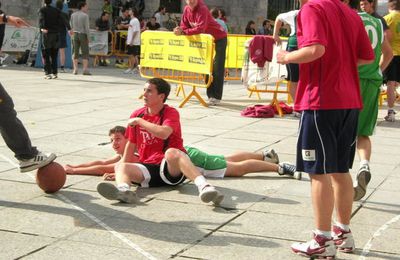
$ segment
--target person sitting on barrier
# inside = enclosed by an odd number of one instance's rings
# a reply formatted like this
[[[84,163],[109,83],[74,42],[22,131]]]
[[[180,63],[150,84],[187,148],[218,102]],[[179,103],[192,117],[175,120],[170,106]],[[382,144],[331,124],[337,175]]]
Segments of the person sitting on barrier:
[[[134,111],[131,116],[128,122],[128,127],[126,135],[128,139],[122,159],[116,168],[116,180],[117,186],[107,183],[101,183],[97,186],[97,190],[104,198],[112,200],[118,200],[122,202],[131,203],[136,201],[136,194],[130,190],[132,183],[140,184],[142,187],[175,186],[181,183],[187,178],[193,181],[198,189],[200,198],[204,203],[212,202],[217,205],[222,201],[224,196],[214,187],[207,182],[206,180],[191,162],[184,149],[182,135],[179,112],[175,109],[165,104],[171,88],[169,83],[160,78],[151,78],[145,84],[143,98],[145,106]],[[139,156],[139,163],[135,163],[135,154],[136,150]]]
[[[222,26],[214,20],[203,0],[186,0],[186,4],[182,17],[180,25],[174,29],[175,35],[192,35],[204,33],[213,35],[215,42],[215,53],[212,76],[213,76],[213,80],[207,90],[207,95],[209,99],[208,105],[214,106],[220,103],[222,98],[225,72],[225,64],[227,41],[227,34]]]
[[[130,24],[129,22],[128,36],[126,42],[127,49],[127,53],[129,56],[129,62],[130,68],[129,68],[123,73],[128,74],[130,73],[136,75],[140,72],[138,70],[140,51],[140,47],[141,41],[140,36],[141,30],[140,23],[137,17],[138,16],[138,12],[136,8],[128,10],[131,17]]]
[[[280,14],[276,17],[274,29],[273,37],[277,46],[281,46],[281,40],[279,34],[280,30],[284,23],[290,25],[290,33],[287,44],[286,51],[290,52],[294,51],[298,49],[297,38],[297,25],[296,23],[299,10],[295,10]],[[288,74],[287,79],[290,83],[289,91],[292,98],[294,101],[296,92],[299,79],[299,64],[294,63],[286,64],[286,69]],[[294,114],[295,117],[300,117],[301,115],[299,112],[295,111]]]
[[[146,30],[156,30],[160,29],[161,26],[160,25],[156,20],[156,19],[154,16],[149,19],[151,20],[146,23]]]
[[[124,54],[126,50],[126,36],[117,31],[127,31],[129,27],[129,24],[131,19],[129,13],[129,9],[123,8],[122,8],[121,12],[121,16],[117,17],[115,23],[116,33],[115,50],[117,51],[116,56],[117,56],[116,63],[117,65],[121,65],[120,68],[126,67],[128,66],[123,66],[123,59],[118,60],[118,53]]]
[[[104,11],[103,11],[100,17],[95,21],[96,29],[98,31],[110,31],[110,27],[109,20],[110,14]],[[98,56],[99,60],[99,66],[107,66],[106,56]],[[111,42],[111,38],[109,34],[108,36],[108,44],[112,43]]]
[[[295,171],[295,166],[288,163],[279,163],[279,158],[274,149],[269,149],[259,153],[239,151],[228,156],[208,154],[198,149],[191,146],[184,146],[191,161],[198,169],[203,176],[215,178],[232,177],[240,177],[249,173],[262,172],[276,172],[280,175],[287,176],[297,179],[301,179],[301,173]],[[77,165],[72,165],[68,164],[64,166],[66,173],[73,175],[87,175],[102,176],[106,180],[115,180],[115,172],[114,174],[115,165],[119,162],[123,155],[127,139],[125,135],[126,128],[121,126],[116,126],[110,130],[109,134],[111,141],[112,147],[117,154],[105,160],[98,160]],[[135,161],[139,160],[136,155]]]

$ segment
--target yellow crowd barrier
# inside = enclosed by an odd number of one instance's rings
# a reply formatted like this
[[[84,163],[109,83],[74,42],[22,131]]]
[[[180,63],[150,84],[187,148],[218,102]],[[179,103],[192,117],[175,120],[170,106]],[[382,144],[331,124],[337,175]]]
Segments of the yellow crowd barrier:
[[[146,31],[141,34],[141,55],[140,68],[141,76],[145,78],[160,77],[170,82],[178,84],[177,95],[182,91],[184,98],[178,107],[182,107],[194,96],[204,106],[208,105],[196,90],[197,87],[208,88],[212,81],[212,70],[214,51],[214,40],[212,36],[207,34],[203,34],[190,36],[175,36],[172,32],[154,31]],[[192,90],[189,95],[185,95],[184,90],[184,85],[192,86]]]
[[[245,45],[246,41],[252,38],[252,35],[228,34],[227,41],[228,41],[227,46],[226,54],[225,69],[225,80],[241,80],[241,72],[243,65]]]

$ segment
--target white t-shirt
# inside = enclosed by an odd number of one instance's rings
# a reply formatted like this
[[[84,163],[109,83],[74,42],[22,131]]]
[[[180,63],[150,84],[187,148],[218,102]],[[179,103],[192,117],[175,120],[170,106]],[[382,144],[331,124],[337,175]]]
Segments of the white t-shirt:
[[[161,27],[164,27],[164,22],[165,18],[164,20],[165,15],[161,14],[163,13],[158,12],[153,16],[156,18],[156,22],[160,24]]]
[[[128,34],[126,42],[127,45],[139,45],[141,44],[140,37],[140,23],[138,19],[136,18],[132,18],[130,21],[128,30]],[[134,32],[138,32],[135,35],[134,37]]]
[[[279,14],[276,18],[276,19],[289,25],[291,31],[290,36],[292,36],[295,34],[296,30],[296,22],[295,18],[298,14],[299,10],[295,10]]]

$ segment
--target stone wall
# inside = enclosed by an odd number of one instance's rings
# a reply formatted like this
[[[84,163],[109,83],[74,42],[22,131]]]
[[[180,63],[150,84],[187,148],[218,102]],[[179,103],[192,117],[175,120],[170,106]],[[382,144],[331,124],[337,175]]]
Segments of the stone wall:
[[[232,29],[234,33],[244,33],[244,28],[249,20],[253,20],[257,23],[257,27],[261,26],[262,22],[267,16],[267,4],[268,0],[248,0],[244,1],[240,0],[205,0],[205,2],[209,8],[218,7],[225,9],[227,16],[229,25]],[[37,26],[38,22],[37,10],[43,5],[43,0],[0,0],[2,3],[2,9],[8,14],[22,17],[29,21],[32,25]],[[89,7],[89,14],[91,22],[91,27],[94,27],[94,20],[100,16],[102,10],[103,0],[87,0]],[[159,0],[146,0],[146,8],[143,15],[146,18],[151,17],[158,7],[160,2]],[[185,1],[181,0],[182,4],[181,3],[182,9],[185,5]]]

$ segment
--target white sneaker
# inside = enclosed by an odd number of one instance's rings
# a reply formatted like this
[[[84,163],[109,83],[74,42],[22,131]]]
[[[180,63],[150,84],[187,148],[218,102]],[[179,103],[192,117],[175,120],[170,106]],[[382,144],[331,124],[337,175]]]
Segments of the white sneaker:
[[[388,110],[387,116],[384,117],[385,121],[391,122],[395,122],[395,116],[396,112],[395,111],[391,109],[392,110]]]
[[[275,151],[274,149],[269,149],[264,151],[263,150],[263,155],[264,161],[270,162],[271,163],[278,164],[279,162],[279,157]]]
[[[48,75],[45,75],[44,79],[52,79],[52,76],[50,74],[46,74]]]
[[[20,172],[28,172],[45,166],[51,163],[56,157],[57,156],[53,153],[45,154],[41,152],[37,152],[39,153],[31,159],[25,159],[19,160],[20,168]]]
[[[299,242],[292,244],[291,248],[294,253],[307,257],[311,259],[335,259],[336,253],[336,248],[334,242],[332,238],[327,238],[321,235],[316,235],[314,232],[313,239],[307,242]]]
[[[129,68],[122,73],[127,74],[128,74],[132,73],[132,69],[130,68]]]
[[[119,190],[116,186],[110,183],[99,183],[97,186],[97,190],[101,196],[102,195],[105,198],[109,200],[117,200],[121,202],[128,203],[134,203],[138,201],[137,196],[136,198],[136,193],[130,190],[123,191]]]
[[[222,194],[212,186],[208,184],[209,185],[204,186],[199,192],[199,196],[202,201],[206,203],[208,203],[212,201],[215,205],[219,205],[222,201],[224,199],[224,195]]]
[[[209,98],[208,102],[208,106],[215,106],[219,104],[220,104],[221,100],[211,97],[212,98]]]

